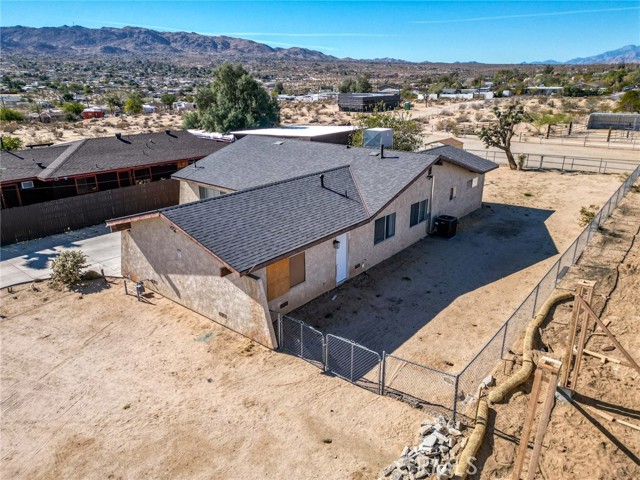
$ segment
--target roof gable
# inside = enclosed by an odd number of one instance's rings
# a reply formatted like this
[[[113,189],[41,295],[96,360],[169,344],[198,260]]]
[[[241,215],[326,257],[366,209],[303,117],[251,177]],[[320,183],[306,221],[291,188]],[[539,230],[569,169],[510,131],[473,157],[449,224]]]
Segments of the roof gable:
[[[342,231],[369,219],[348,165],[317,173],[200,201],[163,209],[159,212],[196,241],[238,272],[246,273],[255,268]]]

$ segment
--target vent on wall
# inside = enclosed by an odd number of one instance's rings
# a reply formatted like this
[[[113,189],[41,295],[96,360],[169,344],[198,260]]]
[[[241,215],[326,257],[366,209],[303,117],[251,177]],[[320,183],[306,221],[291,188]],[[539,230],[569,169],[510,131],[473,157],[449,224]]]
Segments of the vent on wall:
[[[24,189],[30,189],[34,188],[34,182],[32,181],[23,181],[25,182],[21,182],[21,188]]]

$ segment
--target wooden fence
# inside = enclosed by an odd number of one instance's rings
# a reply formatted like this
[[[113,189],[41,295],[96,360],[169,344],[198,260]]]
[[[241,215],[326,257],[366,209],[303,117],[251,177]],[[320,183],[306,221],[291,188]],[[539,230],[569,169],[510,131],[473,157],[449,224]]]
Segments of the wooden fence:
[[[150,183],[126,187],[20,207],[5,209],[0,212],[1,236],[1,245],[32,239],[102,223],[109,219],[157,209],[178,204],[179,196],[179,182],[175,180],[163,180]]]

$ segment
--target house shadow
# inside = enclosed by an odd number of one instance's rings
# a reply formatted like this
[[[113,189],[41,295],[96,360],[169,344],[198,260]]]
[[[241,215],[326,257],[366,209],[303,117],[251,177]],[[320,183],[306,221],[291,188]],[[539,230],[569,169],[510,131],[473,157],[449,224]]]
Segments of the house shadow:
[[[350,339],[378,352],[394,352],[459,297],[556,255],[558,251],[544,222],[551,216],[553,210],[540,209],[485,202],[482,208],[463,218],[459,225],[458,234],[449,240],[429,236],[289,314],[327,333]]]
[[[32,269],[39,270],[46,269],[50,260],[56,257],[59,252],[64,249],[75,248],[80,248],[80,241],[104,235],[109,234],[110,230],[103,224],[93,226],[64,233],[56,234],[41,238],[2,246],[1,251],[1,260],[4,261],[20,257],[24,258],[24,266]]]

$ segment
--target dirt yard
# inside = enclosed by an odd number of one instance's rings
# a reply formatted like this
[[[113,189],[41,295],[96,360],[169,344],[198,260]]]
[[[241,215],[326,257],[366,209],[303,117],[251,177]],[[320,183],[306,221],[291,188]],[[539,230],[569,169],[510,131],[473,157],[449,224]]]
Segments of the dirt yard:
[[[544,440],[537,479],[572,480],[578,478],[599,480],[640,479],[640,432],[618,423],[612,423],[594,413],[592,408],[621,420],[640,426],[640,375],[630,368],[612,363],[603,364],[598,358],[585,355],[572,404],[562,399],[556,402]],[[593,307],[623,347],[640,363],[640,191],[636,186],[636,193],[630,193],[586,250],[577,266],[573,267],[558,286],[572,290],[578,281],[583,279],[596,281]],[[506,405],[496,405],[489,422],[489,433],[479,453],[479,464],[483,473],[476,478],[491,480],[510,478],[531,388],[531,380],[526,386],[517,390]],[[567,346],[568,328],[573,302],[560,303],[542,328],[542,345],[554,358],[561,358]],[[588,336],[586,349],[620,360],[625,360],[621,352],[616,349],[609,338],[598,332]],[[511,371],[511,365],[507,363],[496,368],[498,383]]]
[[[290,314],[320,329],[355,341],[378,352],[385,351],[444,371],[458,372],[491,337],[533,288],[555,261],[582,231],[580,207],[602,206],[620,184],[622,177],[556,172],[514,172],[505,167],[487,174],[483,208],[462,219],[457,236],[449,241],[430,236]]]
[[[84,287],[82,293],[51,291],[45,283],[27,284],[1,293],[1,414],[0,477],[4,479],[49,479],[196,478],[237,479],[257,478],[285,479],[375,479],[381,468],[397,458],[403,446],[412,444],[424,414],[400,402],[373,394],[333,377],[326,376],[316,368],[295,357],[267,350],[156,294],[144,304],[125,296],[121,280],[107,286],[100,279]]]

